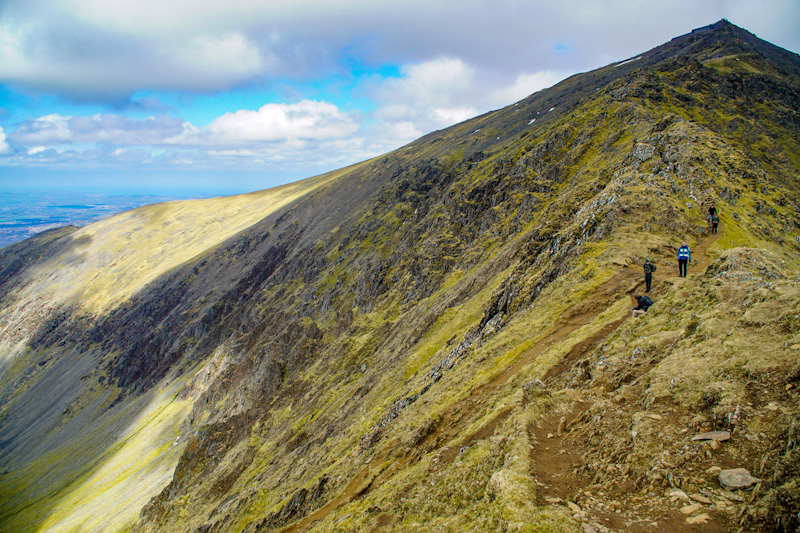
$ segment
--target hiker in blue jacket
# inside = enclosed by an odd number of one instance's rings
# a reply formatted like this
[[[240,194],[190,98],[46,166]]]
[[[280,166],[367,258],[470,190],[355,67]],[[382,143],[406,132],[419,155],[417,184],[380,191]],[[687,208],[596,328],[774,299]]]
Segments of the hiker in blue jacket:
[[[686,277],[688,268],[688,264],[691,259],[691,253],[689,248],[685,241],[684,241],[679,249],[677,254],[678,258],[679,272],[679,276]]]

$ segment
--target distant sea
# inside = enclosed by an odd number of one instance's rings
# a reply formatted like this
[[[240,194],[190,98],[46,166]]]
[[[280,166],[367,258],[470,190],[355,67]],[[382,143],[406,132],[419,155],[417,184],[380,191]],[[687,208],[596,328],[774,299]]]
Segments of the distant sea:
[[[0,192],[0,248],[18,242],[45,230],[68,225],[82,226],[120,212],[146,205],[175,200],[201,198],[201,196],[190,197],[142,195],[117,195],[95,194],[66,191],[36,191],[34,192]]]

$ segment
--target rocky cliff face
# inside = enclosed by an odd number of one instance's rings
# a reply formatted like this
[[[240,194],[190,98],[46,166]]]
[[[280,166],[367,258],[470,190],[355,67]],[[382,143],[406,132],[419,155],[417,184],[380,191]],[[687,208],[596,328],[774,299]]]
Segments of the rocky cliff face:
[[[431,135],[386,156],[281,189],[241,197],[144,208],[86,228],[47,233],[0,251],[1,521],[13,530],[252,531],[435,531],[439,530],[574,531],[577,527],[633,531],[733,530],[796,527],[798,346],[800,215],[798,208],[800,59],[722,20],[625,62],[574,77],[518,103]],[[646,256],[657,264],[652,309],[642,318],[630,319],[631,294],[641,290],[641,264]],[[720,484],[717,474],[740,466],[762,481],[751,493]],[[684,239],[695,250],[689,278],[676,278],[674,255]],[[721,214],[721,233],[710,235],[704,213],[713,202]]]

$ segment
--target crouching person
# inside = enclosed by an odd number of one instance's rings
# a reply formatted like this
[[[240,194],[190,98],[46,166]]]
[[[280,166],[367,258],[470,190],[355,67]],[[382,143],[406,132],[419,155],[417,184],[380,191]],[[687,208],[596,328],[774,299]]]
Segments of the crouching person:
[[[638,304],[637,307],[632,307],[632,317],[636,317],[645,314],[650,306],[653,305],[653,301],[649,297],[645,295],[636,295],[635,298]]]

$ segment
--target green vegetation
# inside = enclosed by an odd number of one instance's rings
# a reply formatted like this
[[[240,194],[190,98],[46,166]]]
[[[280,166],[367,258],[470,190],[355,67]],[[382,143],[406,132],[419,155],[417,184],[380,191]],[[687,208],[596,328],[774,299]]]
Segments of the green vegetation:
[[[290,186],[238,197],[157,206],[123,214],[54,239],[12,247],[0,257],[0,303],[0,427],[12,450],[0,462],[0,521],[12,530],[239,531],[578,531],[590,527],[682,529],[686,520],[667,491],[710,492],[716,528],[773,526],[768,509],[790,521],[784,496],[797,483],[791,447],[797,412],[800,288],[799,145],[791,102],[799,86],[750,35],[722,24],[706,40],[682,37],[636,62],[579,75],[517,104],[433,134],[391,154]],[[766,482],[748,508],[720,492],[710,470],[743,465]],[[656,264],[652,307],[644,317],[630,319],[631,295],[641,292],[644,257]],[[694,249],[690,277],[677,278],[674,254],[683,239]],[[716,447],[691,440],[696,432],[727,429],[733,437]],[[721,213],[720,234],[710,236],[704,214],[712,201]],[[762,60],[733,49],[760,49]]]

